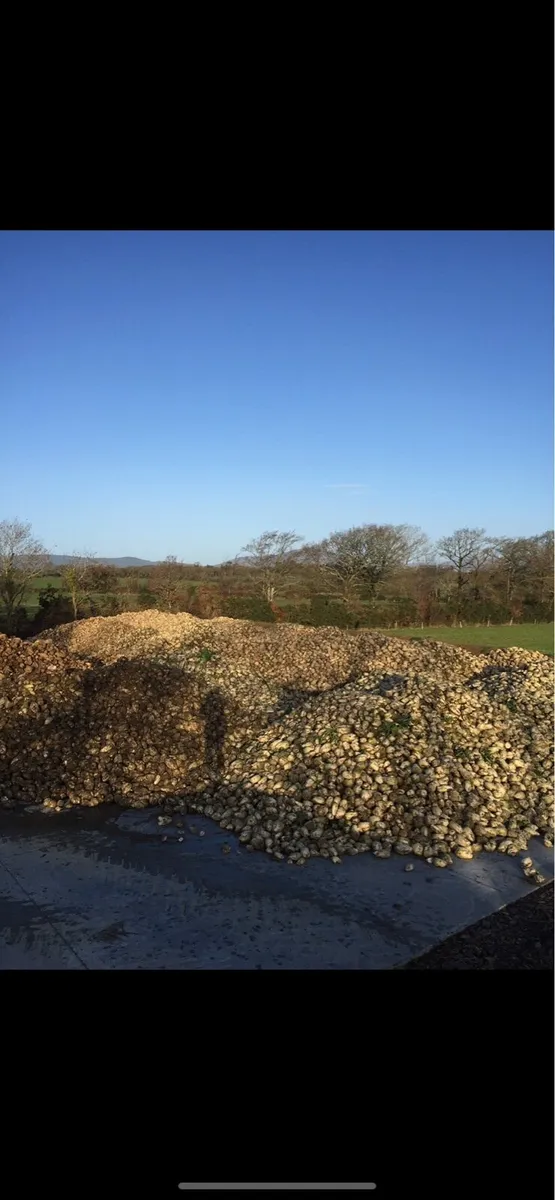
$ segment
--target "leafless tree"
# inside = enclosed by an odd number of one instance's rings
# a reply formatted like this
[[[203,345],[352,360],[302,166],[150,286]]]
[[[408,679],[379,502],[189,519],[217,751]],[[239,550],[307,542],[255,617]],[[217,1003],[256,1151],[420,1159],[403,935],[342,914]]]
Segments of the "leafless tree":
[[[78,619],[79,611],[91,580],[92,569],[95,565],[95,554],[90,551],[75,552],[68,562],[63,564],[60,569],[60,573],[64,590],[68,593],[72,605],[74,620]]]
[[[182,565],[174,555],[168,555],[163,562],[159,563],[149,571],[149,590],[156,596],[159,607],[166,611],[177,611],[179,604],[178,598],[182,585]]]
[[[274,531],[266,531],[243,547],[241,553],[247,556],[245,561],[253,568],[256,573],[259,590],[270,604],[274,601],[276,590],[283,587],[290,578],[295,569],[295,565],[292,553],[295,546],[304,539],[293,531],[284,532]]]
[[[229,596],[234,585],[240,577],[240,571],[235,560],[231,559],[223,562],[219,565],[215,572],[215,578],[218,584],[222,596]]]
[[[543,604],[547,598],[553,598],[554,588],[554,532],[551,530],[532,538],[531,571],[531,582],[538,595],[539,601]]]
[[[93,592],[105,594],[114,592],[118,588],[120,581],[120,574],[116,568],[106,563],[94,561],[91,565],[87,582],[90,589]]]
[[[452,535],[441,538],[437,543],[437,552],[455,568],[457,585],[456,615],[460,618],[462,605],[463,591],[466,584],[473,576],[475,582],[479,572],[493,557],[495,553],[495,542],[486,536],[484,529],[470,529],[466,527],[455,531]]]
[[[373,598],[379,584],[398,568],[406,566],[425,550],[427,538],[418,528],[405,525],[396,526],[388,525],[365,524],[345,531],[337,531],[313,548],[313,560],[325,578],[339,588],[346,603],[352,603],[363,587]]]
[[[46,572],[50,564],[50,556],[42,544],[31,535],[31,524],[15,519],[0,521],[0,602],[4,609],[6,626],[9,631],[13,630],[17,607],[21,605],[28,591],[32,579]]]
[[[496,559],[496,565],[499,579],[504,581],[505,587],[505,602],[510,604],[519,585],[523,584],[530,571],[533,552],[533,539],[527,538],[513,538],[505,537],[497,540],[495,545]]]

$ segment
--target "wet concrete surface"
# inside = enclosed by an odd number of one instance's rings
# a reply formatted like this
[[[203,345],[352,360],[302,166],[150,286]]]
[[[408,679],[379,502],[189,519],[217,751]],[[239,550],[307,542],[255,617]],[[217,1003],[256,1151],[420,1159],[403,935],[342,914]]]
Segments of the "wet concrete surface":
[[[402,965],[534,889],[524,877],[518,858],[483,853],[471,862],[456,861],[451,869],[440,870],[414,858],[379,860],[368,854],[346,857],[340,865],[313,858],[301,869],[245,849],[232,834],[200,816],[183,817],[183,827],[158,825],[156,810],[132,811],[105,806],[62,814],[13,812],[0,813],[0,969],[384,969]],[[553,853],[536,840],[527,850],[546,878],[553,879]]]

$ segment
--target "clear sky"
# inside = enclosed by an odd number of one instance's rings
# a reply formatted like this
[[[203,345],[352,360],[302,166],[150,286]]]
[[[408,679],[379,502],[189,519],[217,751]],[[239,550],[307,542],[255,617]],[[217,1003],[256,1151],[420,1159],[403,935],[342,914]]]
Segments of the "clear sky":
[[[159,231],[9,231],[0,233],[0,386],[1,426],[0,517],[24,518],[53,552],[70,553],[87,547],[103,556],[133,555],[155,560],[171,553],[188,561],[217,562],[235,555],[248,539],[267,529],[293,529],[311,540],[361,522],[420,524],[433,539],[461,526],[484,526],[490,534],[529,535],[553,526],[553,232]]]

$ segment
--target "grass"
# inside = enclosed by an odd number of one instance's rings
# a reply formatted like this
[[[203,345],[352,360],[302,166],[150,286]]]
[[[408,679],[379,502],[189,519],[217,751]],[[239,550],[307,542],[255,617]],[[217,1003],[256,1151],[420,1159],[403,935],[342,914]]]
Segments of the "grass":
[[[381,632],[389,636],[416,637],[448,642],[452,644],[499,648],[515,646],[530,650],[539,651],[554,656],[554,623],[493,626],[469,626],[461,628],[453,628],[443,627],[382,629]]]
[[[50,586],[59,591],[62,590],[62,580],[59,574],[47,574],[34,577],[24,599],[23,604],[29,617],[34,617],[39,608],[39,596],[40,592]],[[116,586],[113,590],[115,594],[123,598],[126,610],[134,610],[138,608],[137,592],[128,592],[126,587],[127,579],[123,577],[117,580]],[[202,585],[202,580],[187,579],[181,581],[182,590],[185,592],[189,586],[197,586]],[[99,603],[106,597],[104,592],[90,592],[91,597]],[[138,576],[139,586],[148,588],[149,581],[147,576]],[[209,582],[207,586],[215,586]]]
[[[51,585],[59,590],[62,581],[58,575],[50,574],[46,574],[44,575],[33,577],[32,582],[30,585],[30,590],[38,592]]]

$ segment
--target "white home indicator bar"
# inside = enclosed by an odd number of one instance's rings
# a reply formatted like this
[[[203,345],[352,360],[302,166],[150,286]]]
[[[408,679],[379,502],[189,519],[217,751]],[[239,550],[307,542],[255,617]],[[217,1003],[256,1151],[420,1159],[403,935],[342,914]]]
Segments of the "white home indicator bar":
[[[280,1190],[284,1191],[289,1190],[375,1190],[377,1185],[373,1182],[365,1183],[242,1183],[192,1183],[182,1182],[177,1185],[182,1190]]]

